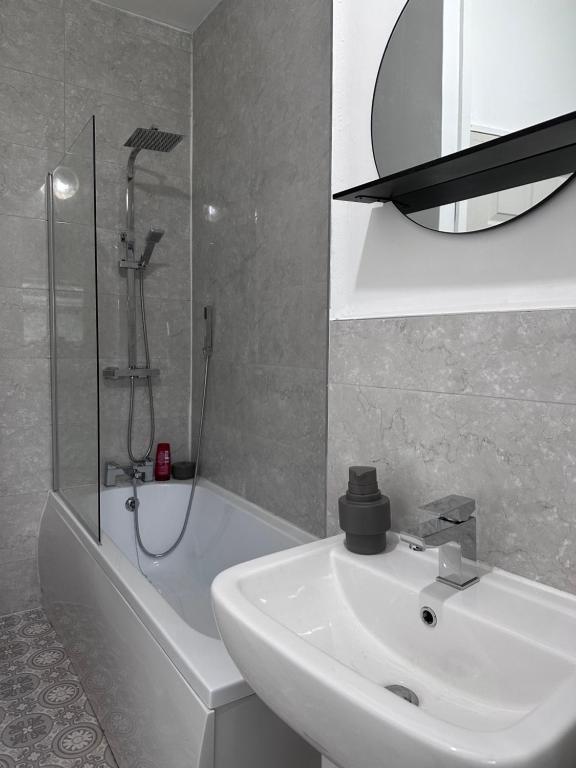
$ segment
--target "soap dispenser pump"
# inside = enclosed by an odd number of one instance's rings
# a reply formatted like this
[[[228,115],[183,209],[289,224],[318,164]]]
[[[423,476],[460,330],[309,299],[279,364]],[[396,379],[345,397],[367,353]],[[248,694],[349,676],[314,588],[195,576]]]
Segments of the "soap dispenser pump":
[[[390,500],[379,491],[376,468],[364,466],[351,466],[349,470],[349,480],[347,493],[339,499],[339,518],[340,526],[346,534],[345,545],[349,551],[357,554],[368,555],[382,553],[386,547],[386,533],[391,527]]]

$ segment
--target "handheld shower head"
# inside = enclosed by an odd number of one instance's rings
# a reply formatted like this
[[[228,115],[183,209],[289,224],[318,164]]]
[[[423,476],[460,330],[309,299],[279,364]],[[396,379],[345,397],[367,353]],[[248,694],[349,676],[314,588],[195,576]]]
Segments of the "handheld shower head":
[[[161,240],[165,233],[164,229],[152,227],[149,231],[146,236],[146,244],[150,243],[157,244]]]
[[[163,229],[159,228],[151,228],[146,236],[145,243],[145,249],[140,261],[140,266],[147,267],[149,263],[155,247],[161,240],[165,233]]]
[[[203,347],[203,355],[206,360],[211,357],[213,350],[213,309],[212,305],[208,305],[203,308],[203,313],[205,324],[205,333]]]

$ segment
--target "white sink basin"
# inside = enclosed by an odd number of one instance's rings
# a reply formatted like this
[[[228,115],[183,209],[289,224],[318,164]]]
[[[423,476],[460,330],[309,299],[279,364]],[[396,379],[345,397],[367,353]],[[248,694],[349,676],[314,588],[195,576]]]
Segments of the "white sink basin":
[[[476,768],[481,765],[511,768],[576,768],[576,597],[537,584],[497,569],[483,574],[480,583],[461,593],[436,582],[437,552],[413,552],[391,535],[391,544],[383,555],[364,557],[349,553],[338,536],[235,566],[219,575],[212,586],[215,614],[226,647],[251,686],[275,713],[341,768]],[[387,685],[403,685],[419,697],[419,707],[386,690]],[[437,617],[436,627],[427,626],[420,616],[423,608],[430,607]]]

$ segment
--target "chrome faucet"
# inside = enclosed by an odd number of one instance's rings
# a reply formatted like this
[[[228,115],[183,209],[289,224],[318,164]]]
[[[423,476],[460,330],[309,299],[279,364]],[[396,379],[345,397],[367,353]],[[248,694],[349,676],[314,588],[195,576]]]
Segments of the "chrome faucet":
[[[459,590],[463,590],[478,582],[479,578],[477,571],[463,565],[462,557],[476,562],[477,556],[476,533],[475,503],[473,499],[456,495],[451,495],[421,507],[422,511],[431,512],[435,516],[420,525],[405,530],[400,533],[400,540],[409,544],[410,548],[416,551],[422,551],[432,548],[439,548],[439,573],[436,580]]]
[[[105,468],[104,485],[107,487],[115,486],[119,478],[126,477],[130,479],[135,479],[144,482],[152,481],[154,478],[154,469],[153,462],[149,460],[141,463],[122,466],[114,462],[105,462]]]

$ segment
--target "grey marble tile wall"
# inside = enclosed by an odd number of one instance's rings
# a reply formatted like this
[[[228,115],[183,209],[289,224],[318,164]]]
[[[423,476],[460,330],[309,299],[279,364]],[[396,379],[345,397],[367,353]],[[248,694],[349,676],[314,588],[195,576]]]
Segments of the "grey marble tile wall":
[[[118,272],[119,234],[124,225],[124,174],[128,151],[122,145],[136,127],[153,125],[188,136],[171,155],[142,153],[137,161],[137,225],[140,236],[150,225],[166,228],[166,235],[155,254],[147,285],[153,363],[163,370],[157,398],[158,438],[173,442],[176,457],[187,455],[190,388],[190,218],[189,165],[191,36],[87,0],[6,0],[0,4],[0,587],[0,615],[33,607],[39,600],[35,558],[38,524],[50,477],[50,405],[47,282],[43,185],[46,172],[55,165],[93,113],[97,120],[99,278],[101,283],[102,352],[108,365],[124,364],[126,354],[124,308],[125,278]],[[102,394],[103,449],[107,458],[125,459],[126,390],[105,383]],[[71,285],[82,282],[74,255],[87,238],[72,216],[68,234],[70,249],[65,256]],[[71,343],[70,355],[80,355],[80,361],[65,360],[75,381],[94,370],[79,344]],[[84,425],[81,398],[77,413],[69,425],[80,447]],[[137,418],[136,429],[141,441],[146,426],[144,417]]]
[[[416,507],[452,492],[476,498],[479,533],[479,558],[488,563],[568,591],[576,592],[576,383],[576,311],[568,310],[331,322],[329,412],[328,506],[329,532],[337,532],[337,499],[346,484],[348,464],[367,463],[378,467],[381,487],[391,497],[395,529],[422,518]]]
[[[194,408],[198,415],[202,378],[202,306],[215,305],[214,350],[209,387],[202,471],[211,479],[316,534],[325,533],[325,452],[330,170],[331,0],[223,0],[194,35],[194,162],[193,185]]]

